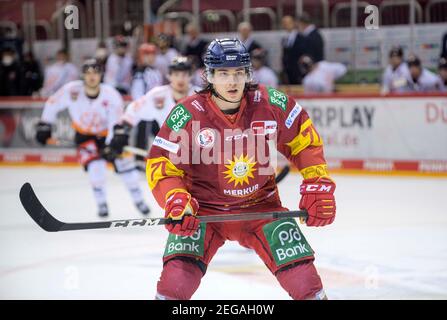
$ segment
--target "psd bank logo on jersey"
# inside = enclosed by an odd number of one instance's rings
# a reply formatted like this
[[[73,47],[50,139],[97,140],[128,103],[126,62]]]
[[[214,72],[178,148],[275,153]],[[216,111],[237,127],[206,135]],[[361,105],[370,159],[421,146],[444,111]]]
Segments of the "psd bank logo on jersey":
[[[205,128],[200,130],[196,137],[196,143],[202,148],[209,148],[213,147],[215,142],[216,136],[214,130],[210,128]]]

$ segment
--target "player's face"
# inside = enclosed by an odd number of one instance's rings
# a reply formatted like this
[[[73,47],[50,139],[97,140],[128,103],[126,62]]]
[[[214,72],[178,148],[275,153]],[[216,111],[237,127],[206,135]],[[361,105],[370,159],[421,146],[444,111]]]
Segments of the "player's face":
[[[252,64],[253,68],[257,70],[258,69],[262,67],[262,61],[259,59],[252,59]]]
[[[395,68],[399,66],[402,62],[402,58],[399,56],[395,55],[390,57],[390,63],[393,68]]]
[[[444,81],[447,80],[447,68],[440,68],[439,70],[439,74],[440,76]]]
[[[144,65],[149,65],[151,66],[155,64],[156,55],[151,53],[147,53],[147,54],[142,55],[142,61]]]
[[[220,68],[215,70],[211,80],[215,90],[222,96],[226,99],[232,101],[237,101],[241,99],[244,92],[245,84],[248,80],[248,76],[246,72],[245,68]]]
[[[410,74],[412,78],[418,78],[421,74],[422,72],[422,68],[417,66],[412,66],[408,69],[410,70]]]
[[[184,92],[188,90],[190,81],[191,81],[191,76],[189,72],[187,71],[172,71],[169,75],[170,84],[174,90],[180,92]]]
[[[100,84],[101,80],[101,73],[91,68],[85,71],[84,74],[84,82],[86,86],[91,88],[95,88]]]
[[[125,55],[127,51],[127,47],[123,46],[120,46],[115,49],[115,53],[120,56],[124,56]]]

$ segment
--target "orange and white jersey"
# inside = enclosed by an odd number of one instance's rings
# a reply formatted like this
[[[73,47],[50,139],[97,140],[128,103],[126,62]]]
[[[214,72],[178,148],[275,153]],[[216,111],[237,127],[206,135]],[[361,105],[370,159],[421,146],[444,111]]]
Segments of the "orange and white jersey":
[[[100,84],[100,94],[95,98],[89,98],[85,92],[83,81],[72,81],[64,86],[60,89],[46,101],[41,120],[48,123],[54,123],[59,112],[67,109],[71,118],[73,127],[77,132],[88,135],[107,136],[107,142],[111,139],[113,126],[117,123],[123,113],[124,107],[123,99],[117,90],[106,84]]]
[[[172,87],[168,84],[163,86],[155,87],[149,91],[143,96],[128,105],[124,114],[122,120],[134,126],[138,124],[141,121],[157,121],[160,126],[161,126],[176,103],[173,96]],[[194,94],[201,89],[197,87],[191,86],[187,94],[189,96]]]

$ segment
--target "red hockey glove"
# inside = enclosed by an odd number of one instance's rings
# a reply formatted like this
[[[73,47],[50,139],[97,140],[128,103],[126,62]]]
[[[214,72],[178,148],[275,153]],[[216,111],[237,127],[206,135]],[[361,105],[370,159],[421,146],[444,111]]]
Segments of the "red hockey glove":
[[[300,209],[306,209],[308,212],[308,218],[306,222],[307,226],[324,226],[330,224],[334,221],[336,212],[336,206],[335,199],[333,194],[336,187],[335,183],[329,177],[318,177],[310,179],[305,179],[300,187],[300,192],[302,196],[299,206]]]
[[[173,222],[165,225],[166,229],[170,232],[182,236],[189,236],[193,235],[199,226],[200,220],[196,216],[199,206],[197,200],[191,196],[188,192],[183,192],[179,191],[181,192],[176,192],[169,196],[166,202],[165,209],[165,218],[169,218],[173,220]]]

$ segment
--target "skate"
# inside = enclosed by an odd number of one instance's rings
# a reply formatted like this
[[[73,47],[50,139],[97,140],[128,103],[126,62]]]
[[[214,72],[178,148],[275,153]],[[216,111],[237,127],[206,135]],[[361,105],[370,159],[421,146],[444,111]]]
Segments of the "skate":
[[[103,204],[99,205],[98,211],[98,215],[101,217],[107,217],[109,213],[108,212],[108,208],[107,204]]]
[[[148,215],[150,212],[150,210],[148,206],[142,201],[141,202],[135,203],[135,205],[140,212],[144,215]]]

